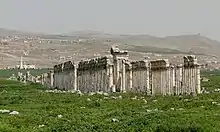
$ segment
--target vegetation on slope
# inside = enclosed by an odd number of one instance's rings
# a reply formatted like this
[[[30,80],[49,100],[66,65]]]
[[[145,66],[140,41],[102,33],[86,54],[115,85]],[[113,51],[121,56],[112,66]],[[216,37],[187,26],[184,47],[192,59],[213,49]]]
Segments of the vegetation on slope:
[[[101,95],[82,95],[70,93],[51,93],[45,92],[45,87],[35,84],[30,84],[26,85],[12,81],[0,80],[0,109],[14,110],[20,113],[17,115],[10,115],[7,113],[0,113],[0,132],[8,132],[12,131],[21,132],[29,131],[34,132],[42,131],[46,132],[67,131],[116,131],[154,131],[163,132],[168,131],[172,132],[183,131],[213,131],[219,131],[220,125],[220,93],[204,94],[194,97],[186,96],[152,97],[141,95],[137,95],[139,97],[135,98],[136,94],[131,93],[125,94],[115,94],[107,96]]]

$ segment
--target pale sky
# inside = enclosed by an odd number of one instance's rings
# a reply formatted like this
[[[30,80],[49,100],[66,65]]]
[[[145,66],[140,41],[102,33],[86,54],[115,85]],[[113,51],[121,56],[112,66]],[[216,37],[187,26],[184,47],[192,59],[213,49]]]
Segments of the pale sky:
[[[26,31],[52,33],[59,33],[82,30],[92,29],[115,33],[119,33],[146,34],[158,36],[165,36],[187,34],[194,34],[201,33],[201,35],[207,36],[220,41],[220,0],[0,0],[0,28],[18,29]]]

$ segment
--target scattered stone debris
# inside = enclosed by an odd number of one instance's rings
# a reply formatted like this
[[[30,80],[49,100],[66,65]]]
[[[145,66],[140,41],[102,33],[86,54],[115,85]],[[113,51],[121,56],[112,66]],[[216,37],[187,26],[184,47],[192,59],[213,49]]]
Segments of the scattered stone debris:
[[[45,90],[45,92],[50,93],[76,93],[76,91],[72,90],[64,91],[66,90],[59,90],[56,89],[52,90]]]
[[[113,96],[110,97],[113,99],[122,99],[122,96],[121,95],[117,97]]]
[[[103,91],[99,91],[95,93],[98,93],[96,94],[103,95]]]
[[[16,111],[13,111],[8,114],[13,115],[18,115],[20,113]]]
[[[4,110],[0,110],[0,113],[9,113],[10,111],[11,110],[2,109]]]
[[[63,116],[62,115],[58,115],[58,118],[62,118]]]
[[[154,100],[151,102],[157,102],[159,100]]]
[[[147,100],[145,99],[143,99],[144,103],[147,103]]]
[[[182,108],[178,108],[180,109],[176,109],[181,111],[185,109]]]
[[[114,119],[113,117],[112,122],[119,122],[119,120],[115,118]]]
[[[161,110],[159,110],[156,108],[152,110],[151,109],[147,109],[148,114],[149,113],[154,112],[164,112]]]
[[[174,108],[169,108],[173,111],[176,109]]]
[[[117,98],[122,99],[122,96],[121,95]]]
[[[220,92],[220,88],[216,89],[213,91],[217,92]]]
[[[90,91],[89,96],[91,96],[95,95],[95,92],[91,92]]]
[[[205,108],[205,106],[200,106],[201,108]]]
[[[205,87],[202,87],[201,93],[206,93],[207,94],[211,92],[207,91]]]
[[[44,124],[40,125],[37,127],[41,128],[45,126]]]
[[[16,111],[12,111],[4,109],[2,110],[0,110],[0,113],[9,113],[11,115],[18,115],[20,113]]]
[[[103,93],[104,96],[109,96],[109,94],[107,93]]]
[[[219,102],[212,102],[212,104],[217,104]]]
[[[81,96],[85,95],[79,90],[77,90],[77,94],[79,94]]]
[[[6,80],[17,80],[17,76],[16,78],[15,74],[13,74]]]
[[[97,101],[102,101],[102,99],[98,99],[95,101],[99,102]]]
[[[113,99],[117,99],[118,98],[114,96],[110,97]]]
[[[104,97],[104,99],[109,99],[109,97]]]
[[[136,96],[130,99],[134,100],[137,100],[137,96]]]
[[[184,102],[189,102],[189,99],[184,99]]]
[[[152,112],[152,110],[147,109],[147,112]]]

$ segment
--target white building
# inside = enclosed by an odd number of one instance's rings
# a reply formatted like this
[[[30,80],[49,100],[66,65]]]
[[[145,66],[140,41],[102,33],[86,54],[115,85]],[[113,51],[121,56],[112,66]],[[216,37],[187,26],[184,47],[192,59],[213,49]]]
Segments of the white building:
[[[16,68],[21,69],[36,69],[36,66],[34,65],[28,64],[24,64],[23,59],[23,57],[21,55],[20,61],[20,65],[16,65]]]

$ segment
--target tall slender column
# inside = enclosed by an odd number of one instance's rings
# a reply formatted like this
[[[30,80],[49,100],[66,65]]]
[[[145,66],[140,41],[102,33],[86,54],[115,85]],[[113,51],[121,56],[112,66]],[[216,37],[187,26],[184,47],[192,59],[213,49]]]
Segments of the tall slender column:
[[[114,92],[115,92],[115,89],[113,89],[113,67],[112,65],[109,65],[109,88],[112,90],[108,90]],[[111,89],[111,88],[112,88],[112,89]]]
[[[52,71],[50,71],[50,85],[52,89],[54,86],[54,72]]]
[[[200,78],[200,66],[198,64],[197,69],[197,93],[200,94],[201,92]]]
[[[44,74],[41,74],[41,83],[43,86],[44,82]]]
[[[171,88],[172,92],[172,94],[176,93],[175,90],[176,92],[176,88],[177,86],[175,82],[176,78],[175,74],[176,72],[176,71],[174,66],[173,65],[171,71],[172,69],[172,76],[171,74],[172,78],[172,82],[171,86],[172,90]]]
[[[122,81],[122,92],[126,92],[125,83],[126,75],[125,71],[126,73],[125,66],[125,60],[122,60],[122,79],[121,77]]]
[[[133,65],[129,64],[129,89],[132,90],[133,85],[133,81],[132,70],[132,66]]]
[[[150,90],[151,92],[150,81],[150,69],[147,62],[147,65],[146,68],[147,66],[146,73],[147,71],[146,76],[146,81],[147,93],[148,95],[151,94]]]
[[[171,95],[171,81],[172,83],[171,78],[172,80],[171,76],[171,72],[170,65],[167,70],[168,70],[167,73],[167,79],[166,80],[167,82],[166,87],[167,85],[167,89],[166,93],[169,95]]]
[[[79,64],[75,64],[74,67],[74,76],[73,74],[74,78],[74,83],[73,81],[74,85],[74,89],[75,91],[78,90],[77,85],[77,65]]]

